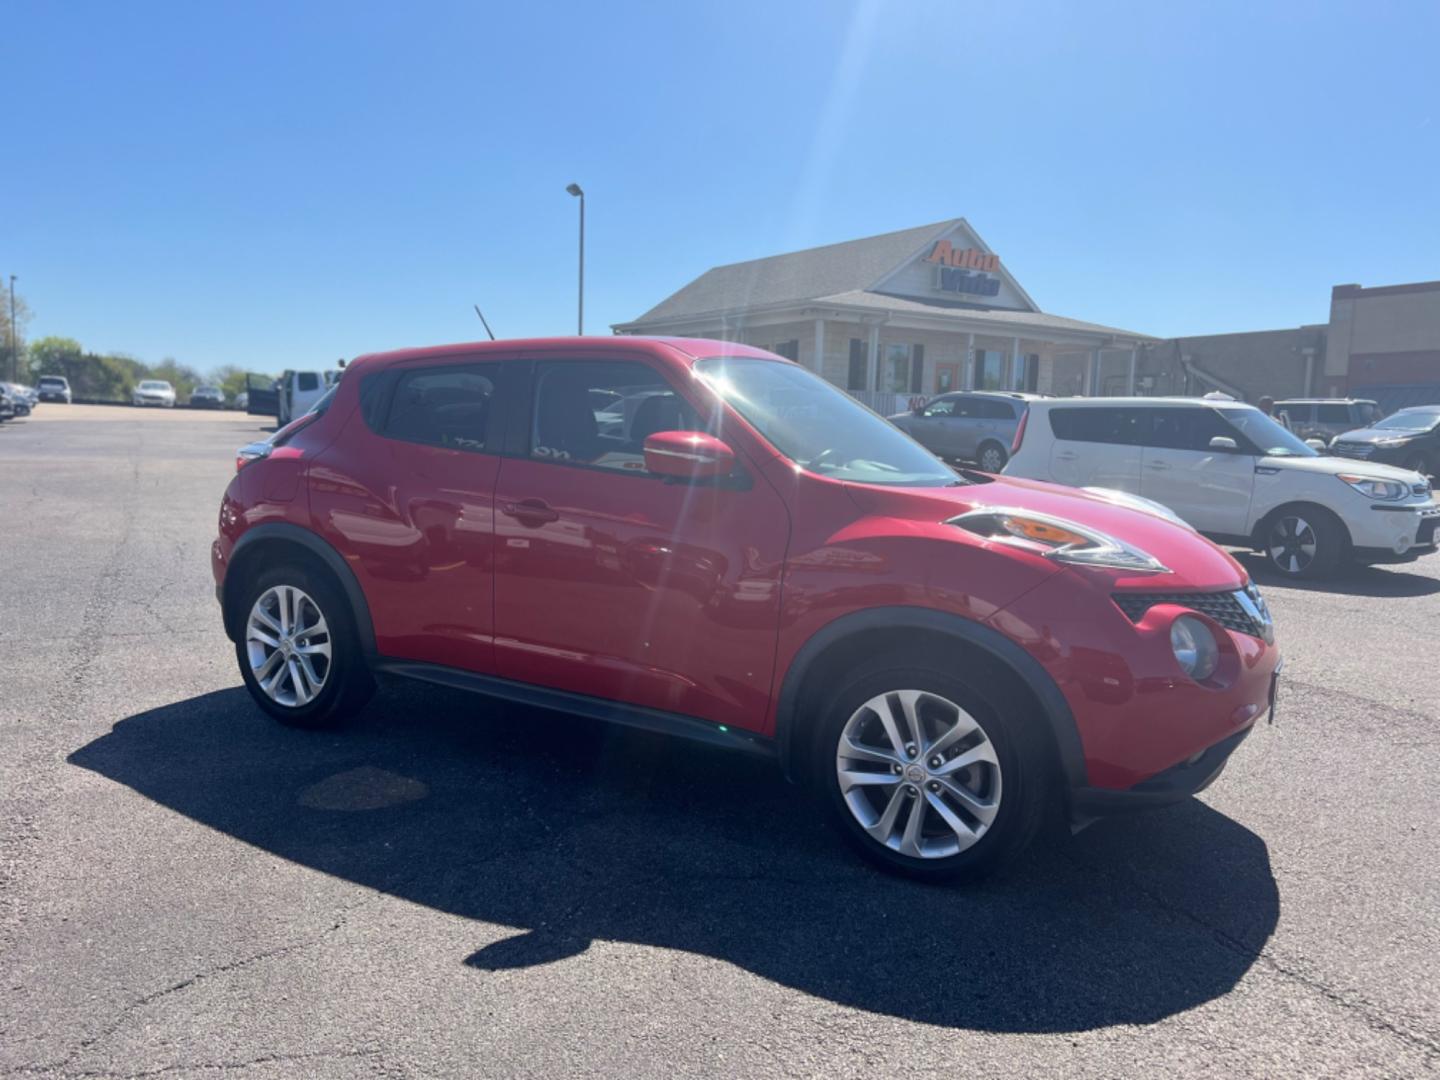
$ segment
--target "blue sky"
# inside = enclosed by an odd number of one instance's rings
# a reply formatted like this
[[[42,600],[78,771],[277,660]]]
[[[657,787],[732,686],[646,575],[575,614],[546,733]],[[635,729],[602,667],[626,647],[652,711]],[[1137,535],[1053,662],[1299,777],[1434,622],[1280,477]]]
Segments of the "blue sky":
[[[63,334],[152,362],[168,355],[205,370],[230,362],[258,370],[308,366],[377,349],[478,338],[477,300],[502,337],[574,330],[576,205],[564,185],[577,180],[588,191],[587,330],[632,318],[709,266],[965,215],[1046,311],[1167,336],[1294,325],[1326,319],[1331,285],[1440,279],[1440,5],[1416,4],[1154,4],[787,0],[626,4],[7,4],[3,12],[7,148],[0,158],[0,274],[16,273],[34,313],[29,335]]]

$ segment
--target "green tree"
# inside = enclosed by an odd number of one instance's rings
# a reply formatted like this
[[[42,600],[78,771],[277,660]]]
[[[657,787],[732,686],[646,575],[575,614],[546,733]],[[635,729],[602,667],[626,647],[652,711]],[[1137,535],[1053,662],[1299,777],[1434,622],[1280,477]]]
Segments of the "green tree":
[[[22,295],[17,292],[15,296],[15,355],[11,354],[10,317],[10,307],[8,285],[8,275],[0,273],[0,285],[4,285],[4,292],[0,299],[0,379],[24,381],[25,371],[24,359],[26,348],[24,332],[30,318],[30,310]]]

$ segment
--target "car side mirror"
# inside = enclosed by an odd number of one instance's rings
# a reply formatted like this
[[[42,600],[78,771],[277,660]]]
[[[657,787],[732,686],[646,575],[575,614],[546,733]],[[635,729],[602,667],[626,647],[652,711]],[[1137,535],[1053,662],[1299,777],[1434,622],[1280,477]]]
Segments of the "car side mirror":
[[[1328,453],[1328,447],[1324,440],[1313,437],[1305,440],[1306,445],[1320,453]]]
[[[1234,438],[1226,436],[1215,436],[1210,439],[1209,444],[1209,449],[1222,451],[1233,452],[1237,450],[1238,446],[1237,442]]]
[[[734,470],[735,456],[730,447],[720,440],[708,434],[675,430],[655,433],[646,438],[643,445],[645,467],[650,473],[669,478],[687,480],[713,479],[727,476]]]

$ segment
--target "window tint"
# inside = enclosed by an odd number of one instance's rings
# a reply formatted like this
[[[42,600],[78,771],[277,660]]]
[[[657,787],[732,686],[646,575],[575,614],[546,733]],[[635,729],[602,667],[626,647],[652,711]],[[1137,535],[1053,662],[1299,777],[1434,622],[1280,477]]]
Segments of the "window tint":
[[[1152,410],[1151,430],[1146,438],[1146,445],[1159,448],[1196,451],[1209,451],[1210,440],[1218,435],[1235,439],[1240,450],[1249,448],[1237,431],[1212,409],[1197,406],[1196,408],[1165,408]]]
[[[615,362],[542,363],[538,369],[530,456],[543,460],[644,473],[643,443],[648,435],[670,430],[700,430],[698,419],[692,408],[672,390],[660,375],[641,363]]]
[[[459,450],[483,451],[486,447],[490,407],[494,386],[487,368],[480,365],[452,365],[444,367],[403,371],[399,374],[385,424],[384,435],[398,440]],[[362,409],[365,390],[362,385]]]
[[[313,372],[301,372],[296,374],[296,386],[298,390],[303,392],[316,390],[319,385],[319,378],[317,374]]]
[[[1141,445],[1141,432],[1148,409],[1092,407],[1088,408],[1059,408],[1050,410],[1050,423],[1056,438],[1063,440],[1125,445]]]
[[[1316,407],[1318,421],[1322,423],[1331,423],[1348,424],[1350,420],[1350,407],[1345,404],[1321,404]]]
[[[1305,404],[1289,404],[1282,406],[1277,406],[1276,412],[1287,416],[1292,423],[1301,422],[1310,422],[1313,418],[1313,406]]]
[[[1015,416],[1014,408],[1007,402],[989,399],[979,399],[979,417],[986,419],[1014,420]]]

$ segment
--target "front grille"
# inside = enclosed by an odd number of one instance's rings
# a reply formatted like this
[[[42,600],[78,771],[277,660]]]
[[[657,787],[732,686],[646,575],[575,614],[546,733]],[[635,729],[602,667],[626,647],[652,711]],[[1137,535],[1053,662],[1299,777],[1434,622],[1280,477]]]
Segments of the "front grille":
[[[1356,459],[1365,459],[1370,457],[1375,449],[1374,444],[1358,442],[1335,441],[1331,448],[1336,455]]]
[[[1113,595],[1114,602],[1132,622],[1138,623],[1152,606],[1164,604],[1173,604],[1191,609],[1207,616],[1227,629],[1257,637],[1264,637],[1264,628],[1247,613],[1234,592],[1194,593],[1169,593],[1127,592]]]

